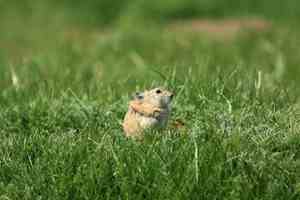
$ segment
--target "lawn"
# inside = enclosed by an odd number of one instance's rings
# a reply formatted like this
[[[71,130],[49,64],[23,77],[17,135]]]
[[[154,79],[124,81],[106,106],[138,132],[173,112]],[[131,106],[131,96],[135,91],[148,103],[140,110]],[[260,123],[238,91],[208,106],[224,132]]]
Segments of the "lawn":
[[[284,3],[269,0],[221,1],[196,0],[178,1],[121,1],[117,4],[107,0],[82,2],[69,0],[57,1],[22,1],[12,0],[6,3],[0,0],[0,175],[0,200],[17,199],[213,199],[283,199],[300,199],[300,56],[299,2],[295,0],[289,0]],[[143,142],[125,138],[121,126],[131,94],[156,86],[163,86],[176,93],[169,127],[162,131],[147,131]],[[265,31],[254,30],[224,38],[216,36],[210,32],[182,31],[180,22],[174,30],[171,25],[179,21],[188,24],[188,20],[213,19],[243,19],[248,18],[263,19],[270,24]],[[178,129],[171,125],[177,120],[184,121],[184,127]]]

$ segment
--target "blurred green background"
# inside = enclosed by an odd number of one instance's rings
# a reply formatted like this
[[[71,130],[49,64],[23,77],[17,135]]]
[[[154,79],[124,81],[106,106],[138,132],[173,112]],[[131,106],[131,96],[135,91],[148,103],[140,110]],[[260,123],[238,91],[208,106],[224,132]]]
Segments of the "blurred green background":
[[[95,84],[101,71],[101,81],[109,80],[114,83],[117,79],[122,81],[137,80],[142,84],[149,75],[148,71],[154,68],[165,74],[175,69],[179,71],[185,71],[188,66],[197,65],[201,62],[206,62],[205,66],[213,71],[220,66],[235,66],[245,62],[245,67],[257,70],[261,69],[267,73],[277,74],[275,82],[284,82],[292,80],[288,86],[295,85],[295,81],[299,81],[298,75],[299,71],[298,64],[299,58],[297,52],[299,44],[298,40],[300,11],[298,1],[294,0],[283,1],[259,0],[230,0],[226,1],[210,0],[195,0],[137,1],[131,0],[111,1],[105,0],[97,1],[93,0],[85,1],[58,0],[46,1],[29,0],[19,1],[15,0],[7,1],[1,0],[0,5],[0,39],[1,89],[11,86],[12,70],[26,90],[26,85],[46,79],[48,84],[58,84],[60,89],[72,87],[71,81],[77,78],[78,83],[85,85]],[[178,21],[184,22],[193,19],[242,19],[255,18],[264,20],[273,26],[266,31],[252,31],[257,33],[242,38],[235,36],[228,42],[220,42],[197,33],[187,34],[181,30],[181,24],[177,25],[177,29],[169,31],[169,25]]]
[[[294,0],[281,1],[277,0],[273,1],[269,0],[245,0],[241,1],[235,0],[220,1],[216,0],[188,0],[184,1],[176,0],[170,0],[162,1],[156,0],[150,1],[128,0],[113,1],[105,0],[98,1],[94,0],[83,1],[75,0],[51,0],[45,0],[41,1],[35,0],[29,0],[19,1],[15,0],[7,1],[1,0],[1,17],[4,18],[8,17],[12,20],[20,17],[24,20],[33,21],[45,21],[54,23],[58,20],[69,23],[93,25],[111,25],[123,19],[121,18],[134,17],[136,22],[142,19],[150,20],[158,22],[180,18],[208,17],[219,18],[231,16],[250,16],[248,15],[263,16],[272,19],[283,19],[297,21],[300,15],[298,6],[298,1]]]

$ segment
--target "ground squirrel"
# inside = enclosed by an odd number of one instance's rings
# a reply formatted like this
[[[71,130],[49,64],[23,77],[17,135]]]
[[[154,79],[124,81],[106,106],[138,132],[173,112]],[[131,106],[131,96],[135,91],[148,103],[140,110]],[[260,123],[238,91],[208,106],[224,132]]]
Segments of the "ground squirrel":
[[[129,103],[129,107],[123,122],[123,128],[126,136],[131,137],[141,137],[143,130],[150,128],[162,128],[166,126],[170,114],[171,108],[171,102],[174,95],[170,92],[161,88],[154,88],[156,89],[149,90],[142,93],[136,93],[133,99]]]

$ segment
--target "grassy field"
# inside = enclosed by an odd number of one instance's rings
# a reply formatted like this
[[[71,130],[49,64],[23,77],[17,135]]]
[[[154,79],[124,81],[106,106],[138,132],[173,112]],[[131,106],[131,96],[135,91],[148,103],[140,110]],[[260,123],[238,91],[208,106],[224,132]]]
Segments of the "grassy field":
[[[66,0],[62,1],[22,1],[12,0],[6,3],[0,0],[0,158],[0,200],[21,199],[223,199],[296,199],[300,199],[300,56],[299,3],[295,0],[281,2],[266,0],[224,1],[161,1],[121,1],[117,4],[107,0],[82,2]],[[138,142],[125,138],[120,125],[127,109],[127,102],[133,92],[161,85],[165,86],[176,93],[171,122],[177,119],[185,121],[185,129],[175,129],[170,126],[162,132],[146,132],[144,142]],[[212,18],[235,18],[239,17],[256,16],[265,18],[273,25],[268,31],[245,34],[225,41],[200,34],[166,29],[167,25],[179,19]]]

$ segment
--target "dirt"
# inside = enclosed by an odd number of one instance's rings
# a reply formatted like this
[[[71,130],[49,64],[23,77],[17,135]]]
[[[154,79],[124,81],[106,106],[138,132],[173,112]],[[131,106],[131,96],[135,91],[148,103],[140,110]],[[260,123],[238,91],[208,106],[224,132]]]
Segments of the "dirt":
[[[178,21],[174,22],[167,26],[167,30],[173,32],[193,33],[198,34],[203,34],[208,36],[212,38],[225,40],[228,39],[233,39],[238,36],[242,33],[258,33],[265,32],[271,29],[271,23],[265,19],[257,18],[240,18],[242,19],[236,18],[230,19],[215,20],[211,19],[198,19]]]

